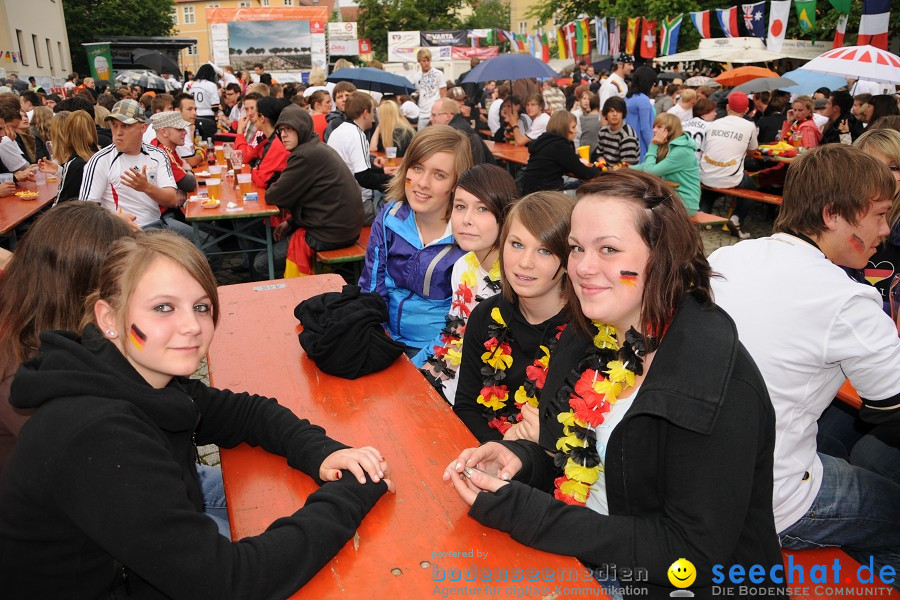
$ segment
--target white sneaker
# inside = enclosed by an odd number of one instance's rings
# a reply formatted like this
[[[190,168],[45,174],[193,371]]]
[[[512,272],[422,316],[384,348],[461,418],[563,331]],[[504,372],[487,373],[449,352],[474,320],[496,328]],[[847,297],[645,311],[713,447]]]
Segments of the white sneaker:
[[[730,234],[734,237],[738,237],[740,239],[747,239],[751,237],[749,233],[742,231],[740,227],[740,221],[737,215],[732,215],[729,219],[725,224],[728,229]]]

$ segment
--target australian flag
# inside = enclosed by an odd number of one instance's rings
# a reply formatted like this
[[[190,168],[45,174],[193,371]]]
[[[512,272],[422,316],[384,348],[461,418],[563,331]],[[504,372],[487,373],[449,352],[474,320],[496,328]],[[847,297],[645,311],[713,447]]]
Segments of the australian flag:
[[[767,26],[765,18],[764,0],[753,4],[742,4],[743,21],[746,31],[752,36],[761,38],[765,38]]]

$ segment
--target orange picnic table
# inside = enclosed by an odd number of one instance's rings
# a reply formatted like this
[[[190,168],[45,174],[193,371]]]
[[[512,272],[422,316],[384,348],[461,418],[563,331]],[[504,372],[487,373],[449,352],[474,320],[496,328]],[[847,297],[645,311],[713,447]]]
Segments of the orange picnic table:
[[[259,250],[267,253],[269,280],[275,279],[272,233],[270,217],[280,214],[280,209],[265,202],[265,189],[251,184],[252,191],[258,193],[258,201],[245,201],[241,192],[237,189],[235,180],[221,176],[221,203],[215,208],[203,208],[200,199],[190,200],[183,207],[186,220],[193,228],[194,241],[203,250],[229,237],[248,240],[259,244]],[[250,230],[260,218],[263,222],[265,230],[265,238],[254,235]],[[201,222],[207,231],[216,235],[203,242],[200,236],[200,226]],[[231,221],[232,227],[226,228],[215,223],[222,220]],[[247,251],[246,247],[239,250],[217,252],[213,254],[226,254]],[[198,176],[200,183],[205,184],[207,177]],[[245,172],[249,172],[249,168],[245,166]],[[229,208],[230,202],[235,207]]]
[[[505,162],[520,165],[527,165],[530,155],[527,146],[496,142],[486,139],[485,143],[496,159]]]
[[[386,370],[351,381],[323,374],[299,347],[293,309],[300,301],[324,292],[340,290],[344,282],[338,275],[326,274],[272,282],[221,286],[221,320],[208,356],[211,383],[217,387],[269,395],[302,417],[324,427],[331,437],[353,446],[374,445],[382,452],[392,469],[398,493],[383,497],[364,520],[354,539],[315,577],[294,596],[298,598],[367,598],[376,595],[405,599],[433,597],[435,590],[484,595],[493,590],[502,595],[538,597],[605,596],[577,559],[536,551],[512,540],[507,534],[485,527],[467,516],[467,508],[450,486],[442,481],[443,469],[464,449],[478,443],[410,362],[403,356]],[[294,513],[316,487],[312,479],[261,449],[244,445],[220,451],[233,539],[260,534],[277,518]],[[473,568],[477,569],[476,581],[464,580]],[[556,581],[546,581],[551,572]]]
[[[11,249],[14,249],[17,241],[16,230],[18,226],[53,202],[57,195],[58,190],[56,182],[46,183],[39,185],[33,182],[17,183],[17,192],[21,191],[38,192],[38,197],[31,199],[22,199],[15,195],[0,198],[0,234],[9,236]]]

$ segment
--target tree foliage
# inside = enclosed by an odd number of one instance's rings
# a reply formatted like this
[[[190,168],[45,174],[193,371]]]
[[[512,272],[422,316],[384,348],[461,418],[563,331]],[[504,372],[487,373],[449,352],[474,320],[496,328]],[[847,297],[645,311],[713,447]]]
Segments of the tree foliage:
[[[491,28],[511,30],[511,11],[509,2],[502,0],[484,0],[479,2],[473,2],[473,11],[462,25],[466,28],[473,29],[487,29]]]
[[[73,69],[81,74],[89,72],[86,51],[80,44],[96,41],[95,35],[142,36],[168,36],[173,34],[175,26],[173,18],[174,0],[168,0],[105,0],[99,2],[92,0],[65,0],[63,4]]]
[[[458,14],[466,0],[361,0],[358,4],[358,24],[361,37],[371,39],[376,58],[384,60],[387,50],[387,35],[389,31],[428,30],[453,29],[459,28],[461,24]]]

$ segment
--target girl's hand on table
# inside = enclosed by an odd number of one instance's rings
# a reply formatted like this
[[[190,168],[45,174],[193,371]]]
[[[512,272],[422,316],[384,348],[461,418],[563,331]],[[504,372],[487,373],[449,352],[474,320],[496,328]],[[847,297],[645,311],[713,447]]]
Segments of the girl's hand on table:
[[[335,481],[341,479],[343,470],[349,470],[361,484],[366,483],[366,474],[376,483],[382,480],[387,484],[389,491],[394,492],[396,488],[390,478],[390,469],[379,451],[373,447],[363,447],[361,448],[350,448],[337,451],[328,456],[321,464],[319,470],[319,477],[324,481]]]
[[[455,489],[462,499],[469,505],[473,503],[478,493],[482,491],[494,492],[502,487],[521,470],[522,466],[521,460],[513,453],[501,444],[494,442],[489,442],[481,447],[465,449],[457,459],[449,464],[443,475],[443,480],[452,483]],[[466,475],[466,468],[475,468],[470,475]]]

